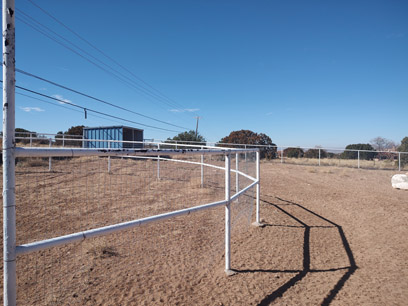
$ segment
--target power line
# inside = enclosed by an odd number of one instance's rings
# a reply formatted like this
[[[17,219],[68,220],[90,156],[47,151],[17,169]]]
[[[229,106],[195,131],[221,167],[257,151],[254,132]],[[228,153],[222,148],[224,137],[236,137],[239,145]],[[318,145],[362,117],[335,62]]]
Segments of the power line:
[[[63,105],[58,104],[50,101],[48,101],[34,97],[18,92],[15,93],[17,94],[35,100],[45,103],[55,106],[59,107],[82,114],[84,112],[79,110],[67,107]],[[98,118],[105,120],[112,121],[110,122],[123,123],[120,121],[114,120],[102,117],[94,114],[90,114],[90,116]]]
[[[176,105],[175,109],[176,108],[185,109],[185,107],[179,103],[168,97],[138,76],[114,59],[79,34],[50,13],[41,7],[37,4],[30,0],[28,0],[29,2],[40,10],[45,14],[63,27],[70,32],[83,41],[88,45],[97,51],[112,62],[134,77],[136,79],[144,84],[151,89],[151,90],[138,84],[139,86],[162,99],[167,101],[166,104],[173,104],[172,106]],[[31,19],[36,20],[34,18],[30,17]],[[38,21],[35,22],[39,23]]]
[[[53,34],[79,50],[96,61],[110,69],[111,70],[103,70],[113,76],[114,76],[121,81],[124,82],[126,81],[118,77],[115,73],[126,79],[128,80],[126,83],[131,86],[145,94],[151,97],[160,100],[164,99],[162,97],[138,84],[133,80],[110,65],[94,56],[76,44],[57,33],[34,18],[25,13],[19,9],[15,10],[24,15],[24,17],[33,21]],[[78,55],[80,55],[59,41],[56,40],[55,37],[51,37],[51,34],[44,31],[37,26],[29,23],[32,22],[24,19],[16,15],[16,19],[22,22],[33,29],[57,43]],[[169,105],[167,106],[176,107],[170,104],[165,101],[160,101]],[[98,64],[97,68],[101,68]],[[90,62],[94,65],[96,63]],[[80,56],[83,58],[85,56]],[[111,72],[113,71],[116,73]]]
[[[73,49],[64,43],[60,41],[59,41],[47,33],[35,26],[22,19],[22,18],[17,17],[15,18],[19,20],[28,26],[45,36],[64,47],[65,48],[92,64],[123,83],[124,83],[131,88],[136,89],[138,89],[135,85],[130,82],[123,79],[117,75],[91,60],[77,51]]]
[[[156,129],[172,132],[182,132],[180,131],[167,129],[153,126],[126,119],[108,114],[95,110],[78,105],[74,104],[75,103],[70,102],[40,93],[23,87],[19,86],[16,85],[15,87],[22,90],[41,96],[60,102],[66,104],[70,105],[74,107],[82,109],[85,112],[89,111],[98,114],[112,118],[131,123],[151,128]],[[0,80],[2,84],[3,82],[4,81]]]
[[[92,96],[78,91],[73,89],[57,83],[46,79],[28,72],[16,68],[15,71],[31,77],[35,78],[53,85],[86,97],[105,104],[134,114],[153,120],[157,122],[158,122],[176,127],[188,130],[188,128],[169,123],[137,112],[128,109],[117,105],[98,98]]]
[[[121,73],[104,62],[91,55],[89,55],[90,57],[103,64],[101,65],[107,66],[110,70],[104,68],[99,64],[88,58],[82,54],[57,39],[36,26],[17,16],[16,15],[16,19],[22,22],[31,28],[43,35],[77,55],[92,64],[118,80],[128,86],[129,88],[138,90],[145,94],[147,99],[154,102],[151,98],[157,99],[158,98],[142,87],[140,89],[140,85],[136,83],[130,78],[125,76]],[[73,43],[66,39],[62,38],[63,39],[86,54],[89,54],[89,53],[85,51]],[[113,72],[111,70],[112,70],[119,74],[123,76],[122,78]],[[176,107],[167,103],[169,107]],[[159,103],[157,105],[166,110]],[[123,79],[124,76],[127,79]],[[55,32],[50,30],[48,31]],[[61,35],[55,34],[59,36]]]

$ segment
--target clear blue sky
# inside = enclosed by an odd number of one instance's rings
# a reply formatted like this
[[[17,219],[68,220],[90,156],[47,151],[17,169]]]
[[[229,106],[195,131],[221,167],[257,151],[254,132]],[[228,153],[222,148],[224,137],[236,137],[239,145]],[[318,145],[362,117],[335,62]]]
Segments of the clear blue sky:
[[[169,1],[80,1],[76,0],[36,1],[39,5],[146,82],[181,105],[176,113],[175,107],[162,103],[135,90],[24,24],[20,19],[16,19],[16,67],[116,104],[170,123],[195,129],[195,116],[200,115],[199,131],[208,141],[217,141],[234,130],[247,129],[268,134],[277,145],[341,147],[351,143],[366,143],[378,135],[399,142],[408,132],[408,1],[383,0],[349,1],[242,1],[233,0]],[[90,116],[85,120],[84,114],[16,95],[16,126],[39,132],[57,133],[75,125],[95,126],[122,124],[144,128],[135,124],[111,121]],[[21,74],[16,74],[17,84],[52,96],[58,96],[77,104],[131,120],[164,128],[174,128],[106,106]],[[27,14],[116,69],[120,69],[26,0],[18,0],[16,4],[16,17],[27,19],[22,13]],[[178,133],[146,129],[145,138],[165,139]]]

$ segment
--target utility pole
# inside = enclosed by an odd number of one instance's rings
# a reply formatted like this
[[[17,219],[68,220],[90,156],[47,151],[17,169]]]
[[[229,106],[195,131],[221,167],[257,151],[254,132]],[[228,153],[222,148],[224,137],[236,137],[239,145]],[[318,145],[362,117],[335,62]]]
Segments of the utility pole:
[[[195,138],[197,142],[198,130],[198,126],[200,117],[198,116],[194,117],[197,119],[196,127]]]
[[[3,166],[3,270],[3,289],[3,305],[12,306],[16,305],[16,222],[15,199],[15,15],[15,0],[2,0],[2,21],[3,65],[3,144],[2,150]]]

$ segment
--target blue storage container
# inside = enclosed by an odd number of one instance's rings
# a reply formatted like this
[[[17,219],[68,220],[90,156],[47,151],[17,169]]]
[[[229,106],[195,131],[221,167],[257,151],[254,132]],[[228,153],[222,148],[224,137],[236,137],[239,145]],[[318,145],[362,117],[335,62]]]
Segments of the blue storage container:
[[[110,148],[143,148],[143,143],[125,143],[119,141],[132,141],[143,142],[143,130],[135,128],[124,126],[106,126],[102,127],[83,127],[84,144],[84,148],[109,148],[109,142],[102,140],[113,140],[118,142],[111,142]]]

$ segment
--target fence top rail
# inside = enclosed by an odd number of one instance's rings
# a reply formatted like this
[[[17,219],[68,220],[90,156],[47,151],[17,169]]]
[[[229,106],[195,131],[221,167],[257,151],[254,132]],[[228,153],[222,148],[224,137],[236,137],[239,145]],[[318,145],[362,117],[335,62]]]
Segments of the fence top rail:
[[[150,141],[132,141],[120,140],[98,139],[85,139],[78,135],[52,134],[40,133],[16,132],[16,134],[38,135],[35,137],[31,137],[32,140],[47,140],[51,139],[54,141],[63,141],[62,137],[74,137],[72,138],[65,138],[65,140],[81,143],[90,141],[94,142],[117,143],[138,143],[146,145],[164,145],[181,147],[210,148],[228,148],[232,149],[238,146],[242,148],[274,148],[278,149],[297,148],[308,150],[312,149],[317,150],[345,152],[357,152],[380,153],[403,154],[408,154],[408,152],[402,151],[378,150],[368,150],[354,149],[336,148],[314,147],[292,146],[265,145],[255,144],[233,143],[227,143],[203,141],[204,142],[194,141],[162,140]],[[18,139],[28,140],[31,138],[18,136],[14,138]],[[54,139],[47,137],[40,137],[43,136],[55,136]],[[2,138],[1,134],[0,138]]]
[[[15,150],[15,157],[69,157],[92,156],[145,156],[176,155],[225,155],[229,154],[258,152],[258,149],[234,149],[230,148],[220,149],[150,149],[101,149],[65,148],[52,148],[42,147],[38,148],[28,147],[17,147]]]

